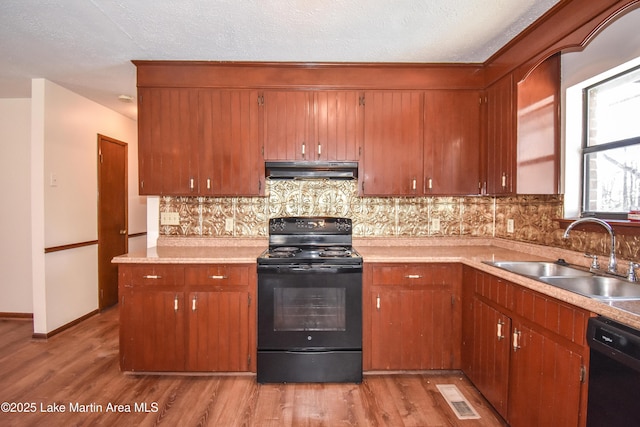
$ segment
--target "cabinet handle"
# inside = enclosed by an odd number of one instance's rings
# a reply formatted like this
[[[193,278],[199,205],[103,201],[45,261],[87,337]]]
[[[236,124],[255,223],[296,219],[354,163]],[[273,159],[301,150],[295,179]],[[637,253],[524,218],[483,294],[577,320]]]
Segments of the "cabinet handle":
[[[192,299],[192,311],[195,312],[196,310],[197,295],[194,295]]]
[[[428,189],[431,190],[433,189],[433,182],[432,178],[429,178],[428,181]]]
[[[505,338],[502,331],[502,327],[504,324],[505,323],[501,320],[498,320],[497,325],[497,337],[498,341],[499,341]]]
[[[306,146],[307,145],[303,142],[302,144],[301,153],[303,157],[305,156]]]
[[[144,275],[143,278],[146,279],[161,279],[162,277],[163,276],[155,275]]]
[[[320,158],[322,153],[322,147],[319,141],[318,145],[318,149],[317,154],[318,154],[318,158]]]
[[[228,276],[224,275],[213,275],[208,277],[211,279],[218,280],[224,280],[228,278]]]
[[[414,190],[415,191],[417,187],[417,181],[418,180],[414,179],[412,181],[412,190]]]
[[[206,182],[207,188],[208,190],[211,189],[211,180],[209,177]]]
[[[191,178],[190,181],[190,190],[193,191],[194,189],[194,184],[195,186],[194,179],[195,178]]]
[[[125,235],[127,234],[127,230],[125,229],[123,229],[119,231],[120,235]]]
[[[380,308],[380,296],[378,293],[376,300],[376,308],[379,312]]]
[[[502,187],[502,188],[506,188],[507,184],[507,174],[503,172],[501,181]]]
[[[518,331],[516,328],[513,333],[513,344],[512,342],[514,352],[521,348],[520,345],[519,340],[521,335],[521,331]]]
[[[179,308],[178,298],[177,294],[174,298],[174,312],[177,312]]]
[[[405,275],[405,278],[410,279],[418,279],[422,278],[422,275],[412,274],[408,274],[410,275]]]

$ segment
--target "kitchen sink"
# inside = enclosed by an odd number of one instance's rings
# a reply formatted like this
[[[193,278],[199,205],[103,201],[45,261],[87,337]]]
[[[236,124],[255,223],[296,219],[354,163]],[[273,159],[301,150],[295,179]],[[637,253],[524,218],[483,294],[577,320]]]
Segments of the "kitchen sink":
[[[569,277],[583,276],[588,277],[592,276],[591,272],[553,262],[535,261],[496,261],[494,262],[487,262],[487,264],[501,268],[511,272],[530,277],[535,278],[552,276]]]
[[[609,301],[616,300],[635,300],[640,299],[640,285],[613,277],[594,276],[572,277],[543,277],[539,277],[539,280],[569,291],[597,299]]]

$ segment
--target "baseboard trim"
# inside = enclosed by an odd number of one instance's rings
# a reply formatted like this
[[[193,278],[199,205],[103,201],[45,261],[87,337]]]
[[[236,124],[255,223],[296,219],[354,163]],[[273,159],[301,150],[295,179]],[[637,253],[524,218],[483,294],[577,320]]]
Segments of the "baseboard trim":
[[[96,309],[64,325],[54,330],[47,333],[34,333],[32,336],[33,339],[38,340],[45,340],[59,333],[76,325],[100,312],[100,310]]]
[[[0,312],[0,318],[4,318],[23,319],[33,319],[33,313],[24,313],[4,312]]]

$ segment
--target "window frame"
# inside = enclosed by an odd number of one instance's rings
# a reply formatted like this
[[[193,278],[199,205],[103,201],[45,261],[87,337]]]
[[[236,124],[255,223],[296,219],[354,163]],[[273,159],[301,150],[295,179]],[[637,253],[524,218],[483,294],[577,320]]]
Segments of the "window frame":
[[[582,89],[583,120],[582,128],[583,126],[581,150],[581,190],[580,213],[580,217],[595,217],[603,219],[620,220],[627,220],[627,212],[618,212],[596,211],[587,210],[586,207],[589,177],[589,169],[586,160],[589,154],[609,151],[615,149],[631,146],[640,146],[640,135],[625,139],[589,146],[589,91],[594,88],[616,79],[620,77],[640,70],[640,65],[637,65],[587,86]]]

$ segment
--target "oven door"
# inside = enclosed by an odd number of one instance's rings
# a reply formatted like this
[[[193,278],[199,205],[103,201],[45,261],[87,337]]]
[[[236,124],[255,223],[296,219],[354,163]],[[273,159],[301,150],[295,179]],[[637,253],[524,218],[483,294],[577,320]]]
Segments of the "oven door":
[[[258,268],[258,350],[309,351],[348,350],[362,350],[362,265],[323,265],[279,266],[262,266]]]

